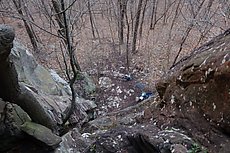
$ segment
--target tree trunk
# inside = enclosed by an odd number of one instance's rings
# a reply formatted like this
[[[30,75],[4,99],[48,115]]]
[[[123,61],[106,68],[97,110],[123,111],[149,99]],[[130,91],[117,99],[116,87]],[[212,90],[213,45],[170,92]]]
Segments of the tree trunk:
[[[8,57],[10,53],[13,46],[13,42],[15,34],[14,35],[14,31],[11,27],[4,25],[0,25],[0,73],[1,71],[0,78],[0,97],[6,101],[8,101],[16,104],[26,111],[33,121],[43,125],[53,130],[57,129],[56,128],[56,124],[52,118],[48,115],[44,109],[39,103],[39,102],[29,89],[18,83],[18,77],[14,64],[10,61],[9,57]]]
[[[182,37],[180,45],[179,51],[178,51],[176,56],[171,67],[170,68],[170,69],[175,66],[176,63],[179,56],[182,51],[184,44],[186,41],[191,31],[194,26],[194,24],[190,24],[186,30],[183,36]],[[204,4],[205,0],[203,0],[200,2],[200,6],[199,4],[198,8],[193,17],[194,22],[196,18],[200,12]]]
[[[143,0],[139,0],[137,12],[136,17],[134,30],[133,35],[132,51],[132,53],[136,53],[136,47],[137,37],[139,24],[141,11],[142,5]]]
[[[119,10],[118,26],[118,33],[119,43],[122,44],[124,43],[124,21],[125,9],[126,11],[125,6],[126,8],[125,1],[123,0],[118,0]]]
[[[61,34],[59,35],[63,38],[65,38],[65,34],[66,36],[65,31],[64,23],[63,19],[64,21],[63,17],[63,13],[61,13],[61,7],[58,1],[54,0],[50,1],[52,2],[52,6],[54,10],[55,14],[55,19],[59,27],[58,34]],[[65,43],[67,43],[66,40],[67,39],[64,39]]]
[[[152,8],[151,17],[150,26],[150,30],[153,30],[155,28],[156,16],[156,0],[153,0]]]
[[[88,0],[88,4],[87,5],[89,13],[89,17],[91,26],[92,33],[94,40],[96,38],[95,33],[94,27],[94,23],[91,9],[90,0]]]
[[[126,4],[125,12],[126,24],[127,28],[126,41],[126,63],[127,71],[129,74],[130,68],[129,69],[130,66],[130,61],[129,57],[130,59],[129,54],[129,46],[130,32],[130,25],[127,12],[127,2],[129,1],[126,1],[125,6]]]
[[[165,25],[167,21],[166,17],[167,19],[167,0],[164,0],[164,10],[163,21],[163,25]]]
[[[39,52],[37,40],[38,40],[37,35],[35,33],[34,28],[33,30],[32,25],[27,22],[26,19],[22,18],[22,20],[26,29],[28,35],[30,39],[32,45],[35,52],[37,53]],[[25,16],[22,10],[22,1],[20,0],[19,1],[13,0],[13,2],[15,6],[18,13],[23,17],[25,17]]]
[[[149,0],[145,0],[145,1],[142,13],[142,19],[141,20],[139,34],[140,38],[139,39],[143,38],[142,37],[143,26],[144,22],[146,9],[148,1]]]

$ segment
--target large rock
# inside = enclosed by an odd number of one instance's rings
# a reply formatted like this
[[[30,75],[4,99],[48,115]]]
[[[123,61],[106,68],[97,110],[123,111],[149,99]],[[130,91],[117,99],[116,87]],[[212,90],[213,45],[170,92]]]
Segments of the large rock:
[[[175,153],[184,152],[188,152],[192,147],[192,145],[196,143],[189,137],[185,134],[183,134],[183,131],[179,129],[171,128],[160,129],[157,125],[155,120],[153,120],[153,113],[157,108],[157,101],[150,99],[138,104],[116,112],[110,113],[106,116],[98,118],[88,123],[84,128],[84,132],[89,133],[91,140],[93,137],[95,142],[89,146],[85,152],[91,153],[98,152],[103,153],[112,152],[143,153],[158,153],[177,152]],[[150,111],[153,110],[153,112]]]
[[[62,137],[62,142],[61,142],[59,147],[55,149],[54,153],[81,153],[85,151],[91,144],[92,143],[87,137],[83,137],[78,130],[79,129],[74,128],[63,136]]]
[[[46,111],[53,120],[58,124],[62,124],[62,117],[63,115],[70,106],[70,96],[69,89],[67,86],[67,81],[66,84],[61,84],[56,78],[58,77],[53,75],[54,72],[51,73],[42,66],[36,62],[36,61],[32,54],[24,47],[18,43],[14,41],[14,46],[10,55],[10,58],[13,62],[16,68],[17,73],[18,75],[18,79],[21,85],[25,87],[31,95],[37,99],[39,103]]]
[[[95,101],[87,100],[83,98],[76,97],[76,107],[74,111],[69,120],[70,123],[72,124],[76,124],[80,127],[83,124],[95,118],[95,114],[94,109],[98,106],[93,102]]]
[[[69,95],[71,95],[72,94],[71,89],[69,85],[66,80],[65,80],[58,75],[57,72],[51,69],[50,72],[52,79],[57,83],[58,83],[59,86],[61,86],[61,93],[63,93],[63,89],[62,91],[63,88],[65,92]]]
[[[18,74],[18,78],[20,82],[23,82],[34,87],[37,91],[50,95],[64,95],[69,94],[69,89],[70,88],[66,87],[68,83],[62,83],[65,81],[60,82],[60,77],[58,80],[58,76],[53,70],[50,72],[41,65],[37,63],[35,59],[28,49],[27,49],[17,42],[15,40],[14,45],[10,57],[14,63],[16,67],[16,70]]]
[[[11,148],[17,144],[17,141],[23,138],[23,135],[20,129],[20,127],[24,122],[29,121],[31,120],[29,116],[18,106],[16,104],[12,104],[8,102],[5,102],[0,99],[0,152],[2,152]]]
[[[31,122],[26,122],[22,125],[21,126],[21,130],[31,136],[40,141],[44,143],[48,146],[52,148],[56,148],[62,140],[60,139],[62,138],[52,133],[52,131],[44,126],[42,126],[42,125]]]
[[[12,48],[13,44],[12,42],[13,42],[15,36],[15,32],[13,28],[12,27],[7,25],[1,24],[0,27],[0,61],[2,61],[8,58],[9,54],[9,51],[8,50]]]
[[[104,153],[110,152],[114,153],[117,152],[140,153],[168,153],[175,151],[179,151],[181,148],[187,152],[192,146],[194,142],[192,139],[178,131],[174,130],[161,130],[154,125],[148,124],[146,125],[139,125],[131,127],[126,127],[122,126],[117,127],[105,132],[98,134],[96,142],[92,144],[86,152],[91,153],[97,152]],[[180,146],[180,149],[176,147]]]
[[[217,153],[219,148],[228,142],[226,136],[222,136],[220,132],[213,129],[217,129],[229,135],[230,135],[230,91],[229,93],[230,85],[230,29],[213,39],[199,48],[194,50],[188,57],[184,58],[173,67],[164,78],[159,81],[156,87],[165,104],[162,110],[162,114],[166,117],[162,117],[162,124],[166,123],[177,124],[177,126],[185,128],[195,137],[204,143],[207,142],[210,148],[215,147]],[[211,140],[216,145],[209,145]]]
[[[18,75],[18,79],[21,84],[26,87],[31,94],[37,99],[39,99],[40,104],[46,111],[55,122],[62,125],[62,121],[69,109],[71,103],[70,98],[71,100],[71,91],[69,86],[67,82],[63,79],[53,70],[47,71],[42,65],[38,64],[33,56],[27,49],[17,42],[14,42],[14,46],[11,53],[10,58],[14,62]],[[88,113],[96,107],[93,101],[85,101],[82,99],[77,98],[76,102],[77,106],[75,113],[72,117],[71,123],[78,123],[82,124],[83,122],[87,121],[88,117]],[[87,77],[84,77],[86,81],[84,86],[88,94],[95,91],[95,86],[91,80]],[[86,74],[83,76],[87,76]]]
[[[79,77],[74,84],[74,88],[79,97],[88,98],[93,95],[96,91],[96,86],[93,80],[87,73],[83,72],[81,72]]]

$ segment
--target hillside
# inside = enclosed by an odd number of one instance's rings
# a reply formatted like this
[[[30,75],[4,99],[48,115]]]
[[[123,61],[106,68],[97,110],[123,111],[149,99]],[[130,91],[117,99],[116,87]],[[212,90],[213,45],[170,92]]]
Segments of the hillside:
[[[229,65],[229,46],[230,2],[226,0],[196,0],[192,1],[174,0],[154,1],[142,0],[82,0],[78,1],[72,0],[65,1],[61,0],[44,1],[40,0],[31,1],[27,0],[1,0],[0,21],[1,25],[0,34],[0,68],[3,73],[0,78],[0,127],[1,141],[0,150],[10,152],[108,152],[128,152],[132,153],[153,152],[159,153],[170,152],[222,152],[229,152]],[[47,140],[47,135],[53,139]]]

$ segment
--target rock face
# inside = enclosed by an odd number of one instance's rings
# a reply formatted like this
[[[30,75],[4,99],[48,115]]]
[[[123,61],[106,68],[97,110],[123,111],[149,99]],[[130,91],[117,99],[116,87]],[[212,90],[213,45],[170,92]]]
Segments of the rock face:
[[[27,49],[17,42],[14,42],[14,46],[11,53],[10,57],[11,59],[14,63],[16,67],[16,70],[18,74],[18,78],[20,82],[23,82],[34,87],[37,91],[45,93],[48,95],[65,95],[69,93],[68,89],[64,88],[62,84],[56,79],[55,81],[53,78],[55,72],[53,71],[50,72],[42,66],[36,62],[35,58],[33,56]],[[68,84],[67,81],[66,84]]]
[[[82,98],[77,97],[76,100],[76,108],[70,118],[69,121],[71,124],[75,124],[79,126],[77,127],[81,127],[81,125],[87,122],[92,119],[94,119],[94,110],[97,106],[93,101],[84,99]]]
[[[217,134],[216,130],[206,130],[211,128],[216,129],[230,136],[230,63],[230,29],[218,36],[199,48],[193,51],[190,56],[187,57],[178,62],[168,73],[163,79],[159,81],[156,87],[161,97],[165,104],[162,112],[167,117],[164,117],[168,123],[175,124],[184,128],[189,129],[197,130],[193,135],[200,140],[204,140],[208,142],[213,141],[216,143],[216,149],[225,143],[229,143],[227,139],[223,139]],[[199,134],[195,134],[198,132],[199,130]]]
[[[182,150],[186,152],[191,148],[194,143],[192,139],[180,132],[175,130],[161,130],[154,125],[149,124],[145,125],[137,125],[132,127],[120,126],[114,128],[105,132],[100,133],[97,137],[97,141],[89,147],[89,149],[85,152],[92,153],[96,152],[105,153],[109,152],[113,153],[117,152],[140,153],[164,153]]]
[[[106,153],[110,152],[113,153],[117,152],[126,153],[154,153],[183,152],[188,152],[192,147],[195,142],[181,130],[173,128],[162,128],[157,126],[157,122],[154,118],[153,113],[157,108],[157,101],[150,99],[148,101],[144,101],[136,105],[117,112],[110,113],[106,116],[96,119],[88,123],[85,127],[83,132],[88,133],[88,138],[94,140],[94,143],[91,144],[85,152],[90,153]]]
[[[40,105],[42,105],[53,119],[59,124],[62,124],[62,119],[65,114],[70,106],[70,101],[71,91],[69,86],[67,82],[63,79],[53,70],[47,71],[42,65],[38,64],[32,54],[24,47],[20,44],[14,41],[14,46],[11,53],[10,58],[14,63],[18,74],[18,78],[21,83],[28,88],[32,95],[38,99],[39,99]],[[87,121],[88,116],[86,112],[94,109],[96,106],[93,101],[86,101],[83,99],[77,98],[77,109],[71,123],[78,123]],[[87,81],[90,87],[89,92],[93,92],[93,82]],[[89,78],[86,79],[89,80]]]
[[[64,80],[53,71],[49,71],[39,64],[36,61],[32,54],[25,48],[15,41],[13,44],[14,34],[14,29],[5,25],[0,25],[0,67],[1,71],[8,70],[0,75],[0,97],[6,101],[0,100],[0,152],[7,150],[19,142],[18,140],[25,137],[25,133],[53,148],[57,147],[61,140],[61,138],[51,132],[58,133],[59,125],[63,124],[63,116],[65,116],[68,111],[70,106],[71,92],[67,82]],[[93,101],[88,101],[77,97],[76,104],[77,102],[77,107],[73,116],[75,120],[73,122],[81,125],[89,119],[88,113],[93,114],[93,110],[96,106]],[[47,124],[43,122],[46,116],[49,120],[45,120]],[[32,120],[40,124],[29,122],[27,122]],[[41,125],[44,125],[53,130],[52,131]],[[91,81],[90,89],[91,91],[93,85]],[[43,111],[34,110],[37,108]],[[11,88],[9,87],[16,87],[17,88]],[[35,109],[29,109],[34,107]]]
[[[69,92],[68,88],[56,80],[53,79],[54,75],[53,76],[54,72],[51,73],[42,66],[36,62],[34,57],[33,56],[28,50],[18,43],[14,41],[14,46],[11,53],[10,58],[13,62],[15,64],[16,70],[18,74],[18,78],[19,82],[23,83],[23,85],[30,89],[31,94],[38,99],[39,99],[40,105],[42,105],[50,115],[58,124],[62,124],[62,115],[68,107],[70,104],[69,96]]]

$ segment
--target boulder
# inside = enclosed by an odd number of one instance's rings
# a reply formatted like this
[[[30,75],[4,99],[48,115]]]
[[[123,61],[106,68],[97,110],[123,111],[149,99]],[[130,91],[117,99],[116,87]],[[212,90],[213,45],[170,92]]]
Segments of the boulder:
[[[19,82],[23,82],[31,86],[38,91],[44,93],[48,95],[64,95],[69,94],[69,87],[67,87],[68,82],[63,81],[65,80],[60,81],[60,76],[57,75],[54,70],[49,71],[42,66],[42,65],[38,64],[34,57],[30,52],[30,51],[20,44],[18,42],[14,41],[14,45],[10,55],[11,60],[13,61],[17,71],[18,75]]]
[[[78,130],[78,129],[75,128],[73,129],[64,135],[62,137],[62,141],[59,146],[59,147],[55,149],[54,153],[81,153],[85,150],[90,146],[92,142],[87,137],[83,137]]]
[[[83,124],[95,118],[95,114],[94,110],[97,106],[94,101],[88,100],[87,100],[83,98],[76,97],[76,107],[74,111],[69,120],[70,123],[72,124],[76,124],[80,127]]]
[[[89,95],[95,92],[96,90],[96,86],[93,80],[92,79],[87,73],[83,72],[82,71],[82,75],[84,82],[83,87],[85,94],[85,95]]]
[[[230,85],[230,29],[224,33],[212,39],[211,41],[196,49],[188,56],[179,61],[157,84],[156,87],[159,94],[162,99],[163,105],[161,112],[161,123],[166,126],[166,124],[176,125],[184,128],[197,139],[211,148],[212,151],[219,152],[220,146],[226,143],[229,144],[226,140],[226,135],[220,134],[223,133],[230,135],[230,91],[229,93]],[[211,142],[215,143],[215,146],[209,144]]]
[[[60,86],[62,87],[60,88],[65,90],[64,91],[69,95],[71,95],[72,94],[71,89],[69,85],[66,80],[65,80],[58,75],[57,72],[51,69],[50,72],[50,74],[54,81]],[[62,92],[63,94],[63,91]]]
[[[52,133],[52,131],[44,126],[42,126],[42,125],[31,122],[26,122],[22,125],[21,126],[21,130],[27,134],[31,136],[37,140],[41,141],[42,142],[48,146],[52,148],[56,148],[62,140],[61,137],[58,136]]]
[[[6,151],[7,150],[11,148],[17,144],[17,142],[23,138],[23,135],[20,129],[20,127],[24,122],[29,121],[31,120],[27,113],[22,110],[18,105],[9,103],[10,102],[4,102],[1,98],[0,100],[0,145],[0,152]]]
[[[87,73],[83,72],[81,72],[80,77],[76,81],[74,85],[74,88],[79,97],[87,98],[92,96],[95,93],[96,89],[96,85],[93,80]]]
[[[35,98],[40,106],[44,109],[53,121],[54,123],[58,124],[62,124],[63,116],[70,106],[71,102],[70,101],[70,96],[71,94],[69,88],[68,83],[59,76],[53,71],[50,72],[42,66],[38,64],[32,54],[24,47],[20,44],[14,40],[14,45],[10,55],[10,60],[14,63],[18,77],[18,81],[20,82],[20,86],[23,86],[27,93]]]

